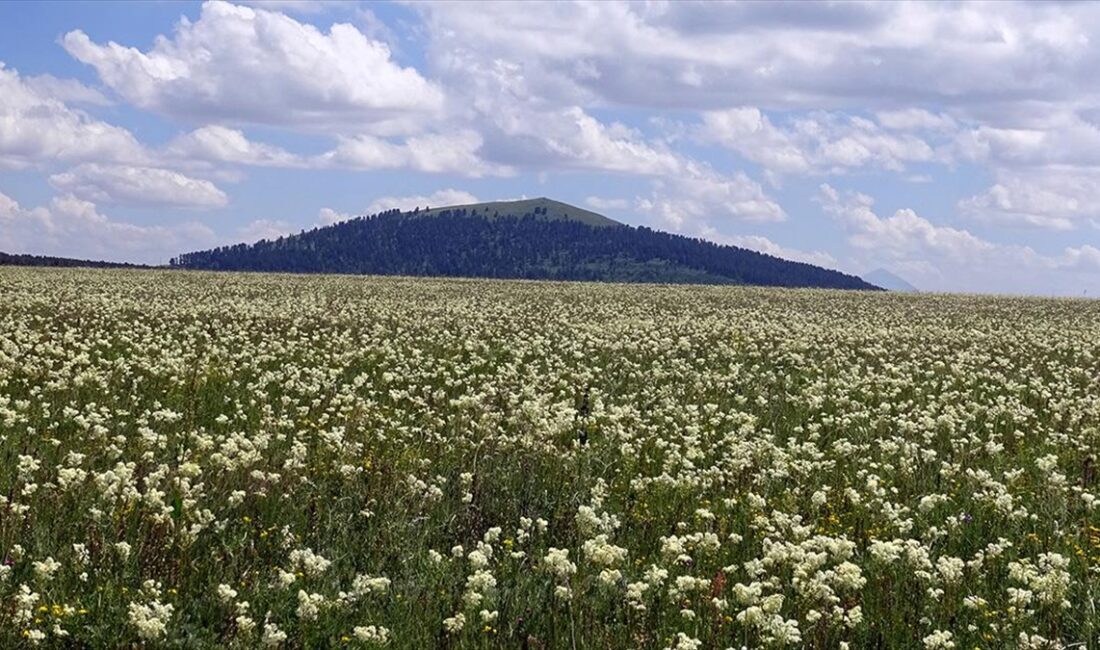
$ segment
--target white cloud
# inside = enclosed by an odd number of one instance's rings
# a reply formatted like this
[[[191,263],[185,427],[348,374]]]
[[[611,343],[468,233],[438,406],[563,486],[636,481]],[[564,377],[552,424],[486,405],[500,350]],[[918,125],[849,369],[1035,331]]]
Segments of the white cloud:
[[[501,165],[538,170],[592,170],[643,175],[674,174],[683,164],[683,158],[662,144],[647,140],[639,131],[617,122],[606,123],[592,116],[578,104],[557,104],[561,98],[555,96],[554,101],[538,101],[531,84],[538,82],[523,67],[501,60],[482,61],[472,57],[448,62],[445,71],[452,75],[448,80],[452,104],[458,109],[453,119],[470,124],[483,134],[482,156]]]
[[[342,167],[365,170],[380,169],[405,168],[423,172],[459,174],[472,177],[480,177],[486,175],[509,175],[513,172],[505,166],[488,163],[481,157],[482,137],[473,130],[464,130],[446,134],[428,134],[409,137],[399,144],[369,134],[343,139],[335,149],[313,160],[314,165]]]
[[[182,17],[172,37],[158,37],[148,52],[111,42],[100,46],[79,29],[65,34],[61,44],[75,58],[95,68],[102,81],[134,106],[192,120],[283,125],[311,129],[357,130],[360,126],[409,114],[434,114],[442,108],[443,92],[412,68],[403,68],[394,62],[386,45],[368,38],[351,24],[332,24],[327,33],[280,13],[214,1],[204,3],[198,21],[192,22]]]
[[[250,222],[237,230],[237,241],[250,244],[264,239],[269,240],[274,240],[295,232],[294,228],[288,221],[280,220],[257,219]]]
[[[1100,187],[1100,174],[1090,178],[1073,177],[1036,179],[1013,175],[993,185],[984,192],[962,200],[957,204],[961,213],[984,221],[1040,227],[1056,230],[1070,230],[1074,228],[1074,219],[1079,216],[1100,215],[1100,206],[1093,205]]]
[[[709,240],[752,250],[784,259],[801,262],[827,268],[835,269],[839,267],[837,259],[832,255],[823,251],[809,251],[783,246],[766,237],[758,235],[737,235],[731,236],[723,235],[710,227],[702,231],[701,236]]]
[[[1025,128],[996,128],[983,125],[959,134],[954,145],[960,156],[992,167],[995,183],[983,192],[959,201],[960,213],[989,223],[1038,227],[1056,230],[1070,230],[1100,214],[1096,198],[1100,192],[1100,127],[1074,114],[1049,115],[1043,123]]]
[[[820,188],[817,200],[824,210],[842,223],[863,266],[888,266],[902,270],[917,280],[919,285],[938,290],[998,291],[1011,293],[1048,292],[1054,287],[1061,293],[1075,294],[1100,278],[1100,257],[1093,246],[1068,247],[1056,254],[1041,254],[1029,246],[999,243],[980,238],[966,230],[933,223],[910,209],[899,209],[890,217],[880,217],[873,210],[874,200],[869,196],[853,192],[841,193],[825,183]]]
[[[1082,85],[1091,87],[1099,9],[1085,3],[1002,3],[992,15],[984,5],[960,3],[817,3],[634,3],[605,1],[569,3],[434,3],[417,5],[431,30],[433,61],[444,74],[458,74],[496,60],[508,61],[524,69],[532,93],[539,98],[565,97],[565,101],[654,107],[722,108],[746,103],[770,108],[874,108],[889,110],[929,104],[982,107],[1018,102],[1022,97],[1048,101],[1077,96]]]
[[[294,167],[303,166],[304,162],[300,157],[275,146],[250,141],[242,131],[218,125],[208,125],[176,137],[168,146],[166,151],[173,156],[189,159],[260,166],[283,167]]]
[[[704,114],[700,137],[705,141],[718,143],[737,151],[747,158],[770,170],[787,173],[804,173],[810,171],[811,165],[808,153],[799,145],[795,143],[790,135],[773,126],[770,121],[759,109],[747,107]]]
[[[52,98],[65,103],[83,104],[98,106],[110,106],[111,102],[98,90],[81,83],[74,79],[61,79],[48,74],[24,78],[24,82],[39,95]]]
[[[228,201],[226,194],[209,181],[192,178],[178,172],[160,168],[86,163],[64,172],[50,176],[50,184],[62,192],[93,202],[154,206],[201,208],[216,208],[225,206]]]
[[[5,252],[22,253],[157,264],[165,262],[180,251],[211,246],[217,242],[217,237],[207,226],[194,222],[171,225],[144,226],[113,220],[99,212],[93,203],[68,195],[53,198],[48,205],[32,208],[23,208],[14,200],[0,192],[0,241]]]
[[[639,197],[636,201],[636,208],[657,218],[663,226],[677,231],[698,229],[702,224],[734,220],[740,221],[773,222],[786,220],[786,214],[776,201],[768,196],[759,184],[740,172],[728,177],[721,176],[708,167],[691,164],[687,166],[683,175],[665,180],[656,181],[653,193],[647,198]]]
[[[369,215],[396,208],[403,211],[412,210],[418,207],[423,208],[472,204],[481,202],[476,196],[466,191],[449,188],[436,191],[429,195],[419,195],[395,197],[382,197],[375,200],[365,209],[364,213]]]
[[[345,213],[341,213],[333,209],[327,207],[323,207],[319,211],[317,223],[322,226],[332,225],[353,218],[352,215]]]
[[[20,208],[19,204],[15,200],[0,192],[0,218],[11,219],[19,212]]]
[[[684,166],[684,158],[662,143],[647,139],[640,131],[615,121],[601,121],[579,105],[568,103],[568,98],[556,95],[549,101],[541,100],[532,84],[538,84],[539,79],[522,66],[500,58],[489,59],[479,58],[477,51],[448,51],[438,63],[445,75],[451,113],[448,117],[452,130],[460,129],[457,124],[481,134],[479,157],[507,169],[599,171],[652,176],[676,173]]]
[[[898,257],[913,253],[928,252],[949,258],[954,261],[979,263],[979,258],[996,250],[997,246],[973,235],[967,231],[946,226],[938,226],[908,209],[899,209],[891,217],[879,217],[873,210],[874,200],[865,194],[849,192],[844,198],[832,187],[826,184],[821,186],[818,199],[827,212],[841,219],[850,234],[850,243],[857,248]]]
[[[618,123],[604,124],[577,106],[549,111],[517,104],[484,106],[484,118],[491,124],[486,129],[485,155],[493,160],[509,165],[540,169],[591,170],[630,174],[658,176],[680,172],[685,163],[683,157],[663,146],[648,141],[637,131]]]
[[[760,109],[752,107],[704,113],[699,135],[703,141],[717,143],[733,150],[771,171],[781,173],[841,173],[850,168],[873,167],[896,171],[904,170],[906,163],[932,161],[937,157],[932,147],[922,139],[907,133],[890,133],[868,119],[838,114],[816,113],[795,120],[786,128],[777,127]]]
[[[1057,261],[1057,266],[1068,269],[1088,271],[1094,273],[1100,273],[1100,249],[1091,245],[1086,244],[1079,247],[1067,247],[1061,256]]]
[[[957,136],[954,145],[960,156],[976,162],[988,163],[1004,167],[1037,167],[1056,164],[1086,166],[1100,165],[1100,127],[1073,113],[1057,113],[1046,117],[1042,123],[1018,127],[997,127],[984,124],[962,132]]]
[[[907,108],[907,109],[879,111],[875,113],[876,120],[882,127],[893,130],[908,131],[928,131],[949,133],[957,130],[958,126],[956,120],[942,113],[933,113],[927,110],[919,108]]]
[[[268,10],[304,14],[313,14],[322,13],[336,7],[348,4],[348,0],[241,0],[240,4]]]
[[[16,71],[0,64],[0,166],[34,166],[57,160],[74,161],[87,160],[125,162],[141,161],[147,157],[144,149],[129,131],[98,120],[81,111],[70,108],[63,102],[50,94],[49,84],[26,82]]]
[[[585,204],[590,207],[597,210],[624,210],[628,208],[630,204],[629,199],[617,198],[606,198],[595,196],[588,196],[585,200]]]

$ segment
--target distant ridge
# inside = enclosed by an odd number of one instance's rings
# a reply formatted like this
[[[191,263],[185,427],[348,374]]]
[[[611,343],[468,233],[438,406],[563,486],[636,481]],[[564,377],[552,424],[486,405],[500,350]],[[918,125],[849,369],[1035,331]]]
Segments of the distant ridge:
[[[858,277],[741,248],[623,224],[593,212],[546,198],[540,198],[399,211],[395,209],[275,239],[183,254],[171,260],[171,267],[191,269],[427,276],[668,283],[732,284],[876,290],[875,286]]]
[[[127,263],[110,262],[25,254],[11,254],[0,252],[0,265],[19,266],[54,267],[77,267],[100,268],[150,268],[144,265]]]
[[[917,288],[901,277],[883,268],[878,268],[862,276],[865,281],[890,291],[899,292],[918,292]]]

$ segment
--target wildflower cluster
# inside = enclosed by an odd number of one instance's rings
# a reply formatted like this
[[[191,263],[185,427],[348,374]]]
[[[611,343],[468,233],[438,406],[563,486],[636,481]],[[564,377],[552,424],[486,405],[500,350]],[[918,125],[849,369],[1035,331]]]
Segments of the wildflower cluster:
[[[1090,605],[1100,598],[1100,302],[752,289],[119,271],[0,269],[0,589],[0,647],[574,647],[719,648],[796,647],[1051,648],[1100,643],[1100,621]]]

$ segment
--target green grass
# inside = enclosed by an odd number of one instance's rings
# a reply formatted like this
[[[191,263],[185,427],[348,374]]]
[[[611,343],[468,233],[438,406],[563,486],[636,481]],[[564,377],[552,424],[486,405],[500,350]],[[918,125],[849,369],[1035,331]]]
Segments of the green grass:
[[[73,646],[257,647],[268,622],[286,635],[286,647],[363,647],[355,628],[385,627],[390,647],[516,648],[733,647],[934,647],[948,632],[954,648],[1050,647],[1100,643],[1095,607],[1100,549],[1096,456],[1100,418],[1100,302],[736,288],[0,268],[0,562],[0,647]],[[554,573],[545,563],[551,548],[567,550],[576,572]],[[375,590],[351,597],[358,576],[389,579]],[[152,613],[163,629],[130,610],[154,604],[173,608]],[[300,592],[321,597],[315,617],[300,601]],[[448,632],[444,621],[462,614],[465,627]],[[324,558],[311,573],[304,550]],[[60,565],[49,577],[41,570],[48,557]],[[237,592],[222,600],[219,585]]]

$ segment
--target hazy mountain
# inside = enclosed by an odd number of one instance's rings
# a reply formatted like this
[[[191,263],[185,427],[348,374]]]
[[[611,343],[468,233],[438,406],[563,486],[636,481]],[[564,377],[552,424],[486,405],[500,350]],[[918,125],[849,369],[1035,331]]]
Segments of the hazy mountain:
[[[280,238],[184,254],[170,261],[173,266],[193,269],[477,277],[677,283],[735,284],[856,289],[878,289],[857,277],[740,248],[638,227],[626,226],[601,215],[545,198],[518,201],[487,203],[406,211],[392,210]]]
[[[918,289],[901,277],[883,268],[878,268],[862,276],[864,280],[879,287],[892,291],[901,292],[917,292]]]

